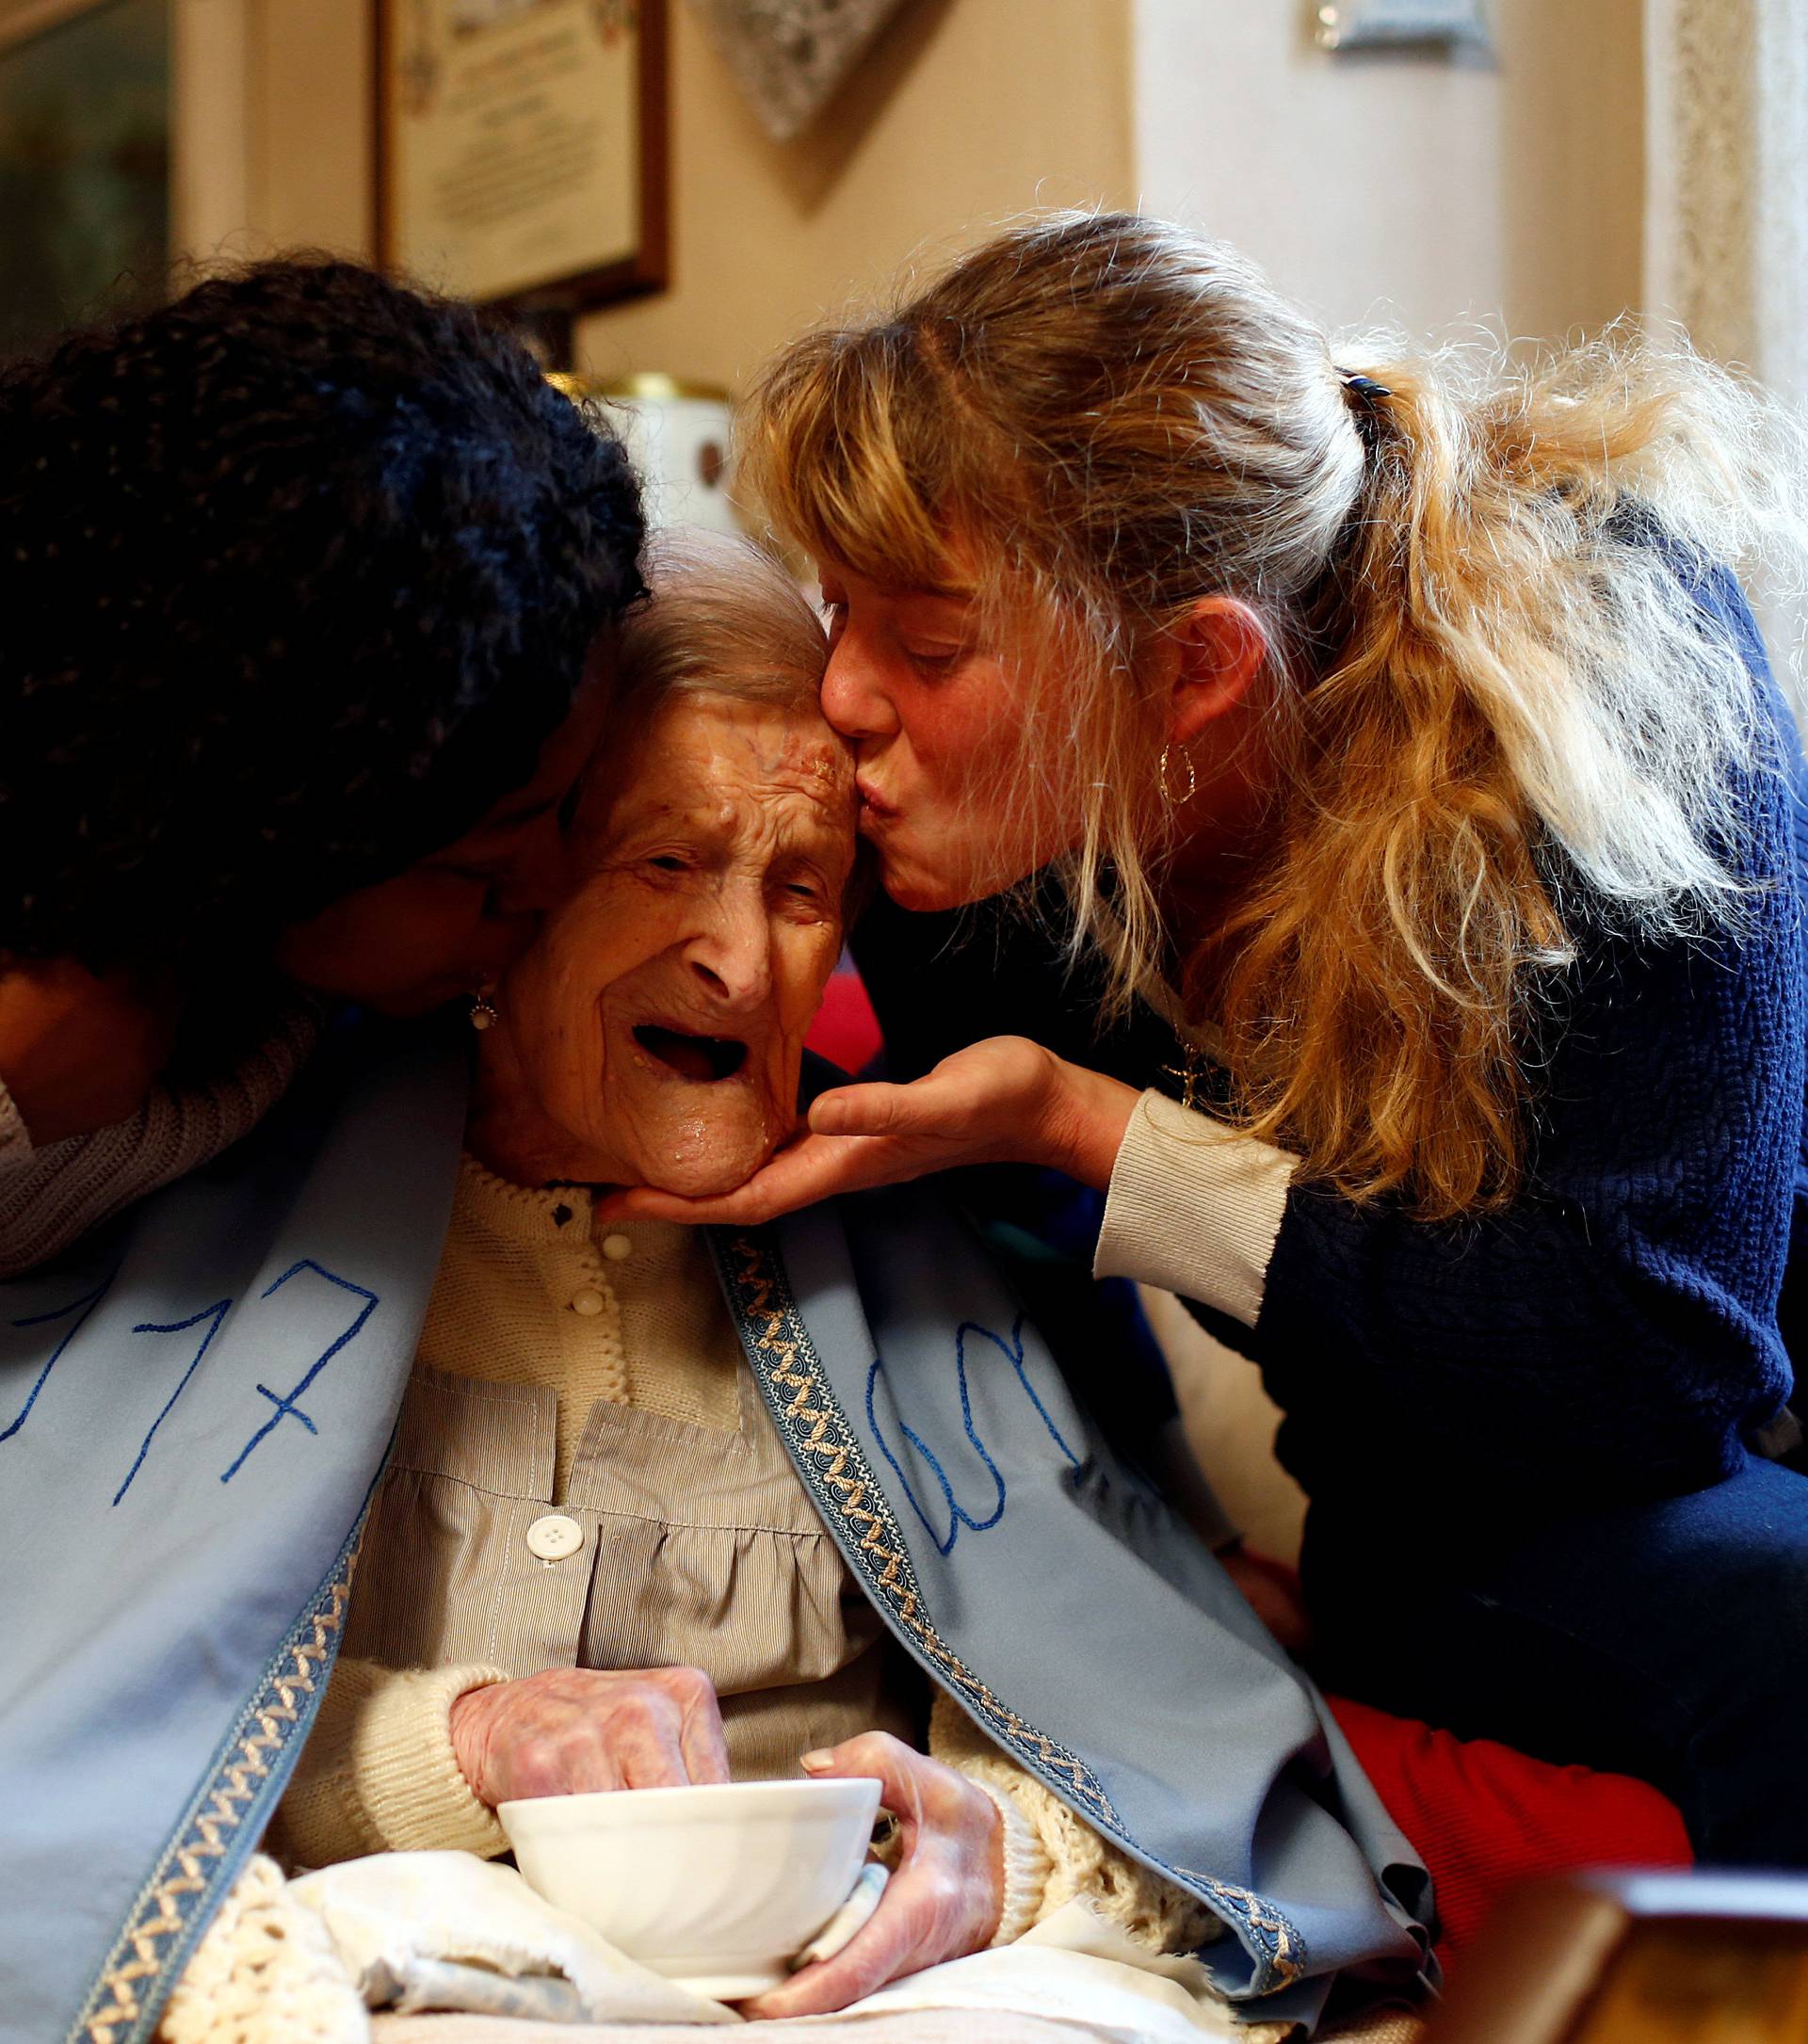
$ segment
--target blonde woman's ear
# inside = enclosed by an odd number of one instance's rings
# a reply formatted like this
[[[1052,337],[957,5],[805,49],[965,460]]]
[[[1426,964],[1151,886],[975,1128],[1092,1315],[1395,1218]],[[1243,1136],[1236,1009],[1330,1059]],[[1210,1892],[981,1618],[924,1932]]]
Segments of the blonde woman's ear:
[[[1212,722],[1242,705],[1267,666],[1268,641],[1259,617],[1248,604],[1225,594],[1199,599],[1170,635],[1173,667],[1168,741],[1182,748],[1199,736]]]

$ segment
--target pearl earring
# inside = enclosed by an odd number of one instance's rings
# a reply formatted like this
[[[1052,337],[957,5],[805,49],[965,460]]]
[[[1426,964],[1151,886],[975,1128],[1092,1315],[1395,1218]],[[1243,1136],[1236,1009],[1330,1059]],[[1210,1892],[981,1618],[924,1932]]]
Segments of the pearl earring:
[[[469,1018],[472,1028],[480,1033],[492,1027],[499,1018],[498,1010],[491,997],[491,990],[487,987],[476,990],[470,995]]]

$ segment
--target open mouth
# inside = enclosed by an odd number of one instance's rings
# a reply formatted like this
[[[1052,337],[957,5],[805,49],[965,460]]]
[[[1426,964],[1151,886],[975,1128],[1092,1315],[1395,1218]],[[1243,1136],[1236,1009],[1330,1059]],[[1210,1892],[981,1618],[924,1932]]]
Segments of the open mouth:
[[[700,1083],[715,1083],[734,1076],[742,1069],[748,1054],[748,1045],[739,1039],[691,1034],[658,1025],[645,1024],[633,1028],[633,1038],[651,1055],[687,1080]]]

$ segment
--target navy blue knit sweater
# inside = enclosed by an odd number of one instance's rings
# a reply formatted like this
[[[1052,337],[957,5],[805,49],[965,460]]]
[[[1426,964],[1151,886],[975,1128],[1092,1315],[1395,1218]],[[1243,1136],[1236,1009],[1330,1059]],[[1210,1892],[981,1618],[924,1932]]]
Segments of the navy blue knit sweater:
[[[1542,1029],[1527,1187],[1506,1213],[1445,1224],[1421,1223],[1389,1201],[1362,1205],[1310,1188],[1289,1195],[1254,1329],[1194,1307],[1213,1331],[1257,1361],[1284,1417],[1277,1451],[1317,1505],[1371,1511],[1417,1503],[1452,1527],[1696,1488],[1730,1473],[1789,1397],[1792,1371],[1778,1312],[1793,1230],[1808,1279],[1808,1153],[1803,1145],[1808,1013],[1801,908],[1808,897],[1808,828],[1800,748],[1737,585],[1721,575],[1697,588],[1705,626],[1735,637],[1775,718],[1786,764],[1750,781],[1752,871],[1764,880],[1739,941],[1640,945],[1586,926]],[[1084,990],[1065,983],[1047,939],[1025,927],[951,948],[949,921],[880,908],[864,922],[855,945],[898,1076],[918,1072],[957,1045],[997,1033],[1030,1034],[1064,1055],[1147,1087],[1175,1060],[1173,1037],[1146,1010],[1103,1040],[1091,1029]]]

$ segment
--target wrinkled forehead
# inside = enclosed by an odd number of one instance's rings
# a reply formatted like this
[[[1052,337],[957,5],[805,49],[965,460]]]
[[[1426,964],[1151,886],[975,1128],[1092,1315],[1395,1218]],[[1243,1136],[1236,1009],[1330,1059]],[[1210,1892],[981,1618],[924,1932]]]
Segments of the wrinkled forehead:
[[[637,835],[678,825],[718,840],[737,840],[777,850],[803,844],[819,855],[852,861],[857,813],[851,748],[826,721],[814,699],[775,701],[704,689],[672,695],[638,722],[587,785],[575,837],[604,858]]]

